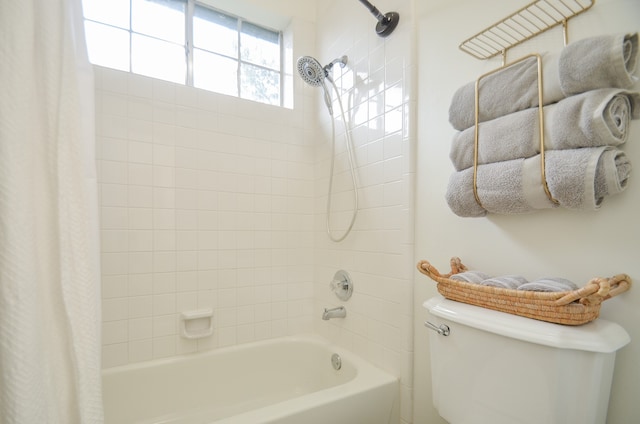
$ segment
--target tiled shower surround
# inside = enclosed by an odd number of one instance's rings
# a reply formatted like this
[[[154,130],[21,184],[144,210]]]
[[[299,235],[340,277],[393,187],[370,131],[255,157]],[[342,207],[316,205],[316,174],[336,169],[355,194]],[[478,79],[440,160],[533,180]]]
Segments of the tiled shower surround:
[[[332,243],[325,234],[325,213],[331,150],[331,124],[318,88],[308,86],[294,76],[294,109],[269,106],[96,66],[96,120],[101,210],[103,297],[103,365],[107,367],[292,334],[314,331],[401,378],[401,423],[412,422],[413,306],[413,213],[415,120],[413,32],[410,1],[396,2],[393,7],[405,20],[392,36],[381,40],[373,31],[375,20],[361,4],[335,1],[319,4],[315,20],[324,22],[320,33],[308,16],[293,21],[293,60],[302,55],[316,56],[323,64],[345,54],[350,59],[346,68],[333,71],[352,129],[360,206],[353,232],[341,243]],[[336,173],[332,211],[336,235],[343,231],[352,206],[343,124],[338,105],[334,104],[337,136]],[[214,310],[214,335],[197,341],[180,337],[180,312],[206,308]],[[356,286],[351,300],[342,303],[330,292],[329,283],[338,269],[347,270]],[[342,305],[348,310],[346,319],[321,320],[322,308]]]
[[[118,71],[96,68],[96,97],[101,209],[104,367],[312,330],[314,185],[312,140],[305,140],[297,111],[272,107]],[[192,341],[179,337],[179,313],[206,308],[214,309],[214,336]]]

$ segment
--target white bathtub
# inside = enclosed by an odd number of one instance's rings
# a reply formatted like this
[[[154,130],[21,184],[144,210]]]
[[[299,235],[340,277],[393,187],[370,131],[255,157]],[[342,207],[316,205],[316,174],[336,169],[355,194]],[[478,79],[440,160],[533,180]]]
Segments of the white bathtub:
[[[354,355],[313,336],[300,336],[275,339],[178,357],[107,369],[103,371],[103,394],[106,424],[152,423],[191,424],[260,424],[264,423],[293,424],[394,424],[398,422],[398,382],[396,378],[376,368]],[[334,370],[331,360],[332,353],[338,353],[342,360],[341,370]]]

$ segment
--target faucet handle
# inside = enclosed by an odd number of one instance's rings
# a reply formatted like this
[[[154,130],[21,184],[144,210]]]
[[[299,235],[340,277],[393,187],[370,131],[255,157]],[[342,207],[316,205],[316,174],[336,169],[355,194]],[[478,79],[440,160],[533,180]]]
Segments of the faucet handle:
[[[335,292],[339,290],[343,290],[345,286],[345,284],[349,284],[342,280],[334,279],[330,282],[329,287],[331,291]]]
[[[340,270],[335,273],[333,280],[330,283],[330,288],[336,295],[339,299],[344,301],[348,300],[351,296],[353,292],[353,284],[348,273],[342,270]]]

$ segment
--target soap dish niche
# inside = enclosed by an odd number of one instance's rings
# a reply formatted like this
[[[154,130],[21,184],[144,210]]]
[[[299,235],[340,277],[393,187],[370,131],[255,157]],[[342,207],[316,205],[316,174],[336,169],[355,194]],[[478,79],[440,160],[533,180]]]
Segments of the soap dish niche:
[[[207,337],[213,335],[213,311],[211,308],[205,309],[181,312],[180,323],[181,336],[187,339],[197,339]]]

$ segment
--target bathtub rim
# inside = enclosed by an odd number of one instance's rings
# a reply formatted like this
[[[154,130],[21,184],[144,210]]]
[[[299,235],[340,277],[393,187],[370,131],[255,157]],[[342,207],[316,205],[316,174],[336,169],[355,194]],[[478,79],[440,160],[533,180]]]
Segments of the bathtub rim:
[[[144,368],[151,368],[155,366],[167,365],[191,359],[198,359],[252,348],[262,346],[276,344],[281,341],[292,342],[303,342],[323,346],[327,349],[339,354],[342,358],[355,364],[362,364],[367,370],[371,369],[374,372],[378,372],[389,375],[398,380],[398,377],[385,370],[373,364],[367,360],[345,348],[337,345],[331,342],[327,339],[319,335],[311,333],[303,333],[301,334],[283,336],[226,346],[200,351],[184,353],[167,357],[157,358],[145,361],[132,362],[130,363],[103,368],[101,370],[102,375],[109,374],[114,374],[118,372],[125,372],[129,370],[138,370]]]

